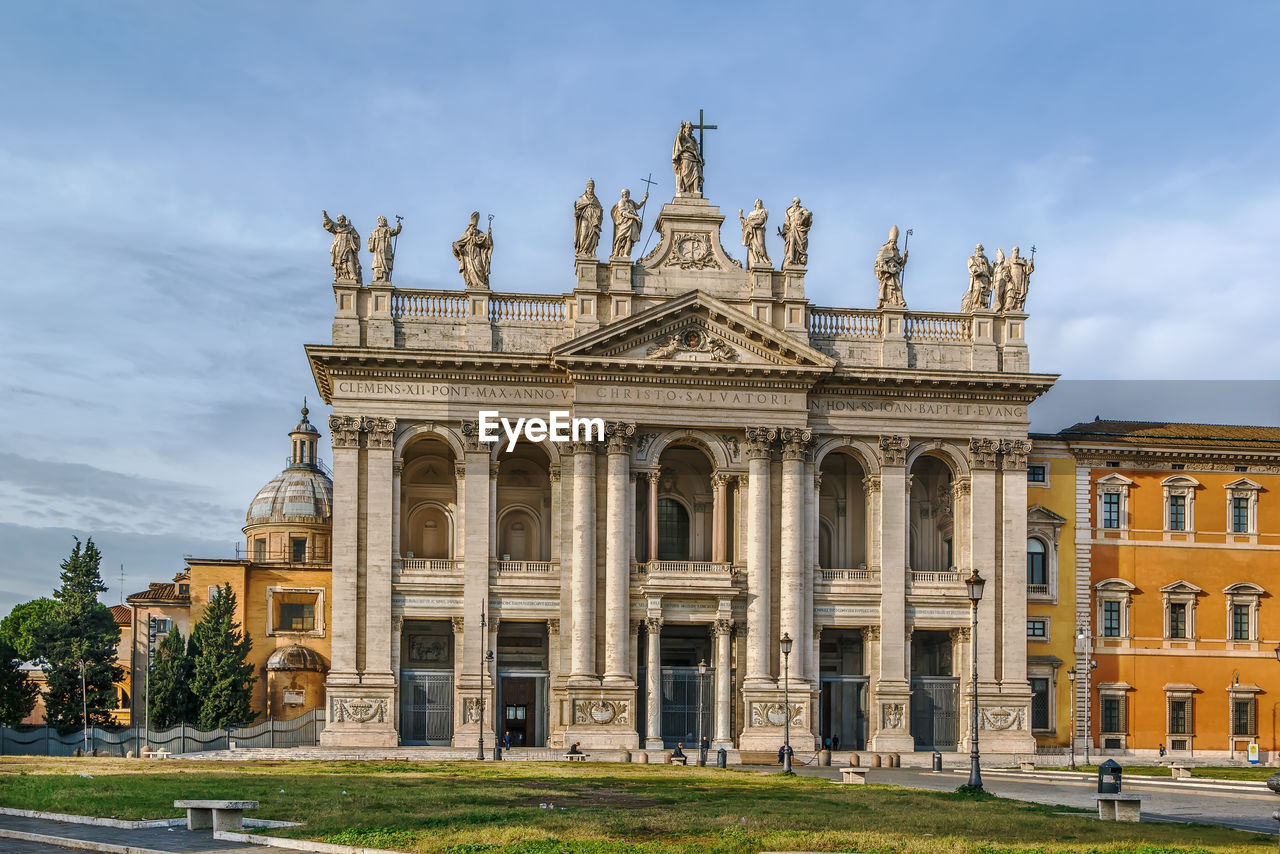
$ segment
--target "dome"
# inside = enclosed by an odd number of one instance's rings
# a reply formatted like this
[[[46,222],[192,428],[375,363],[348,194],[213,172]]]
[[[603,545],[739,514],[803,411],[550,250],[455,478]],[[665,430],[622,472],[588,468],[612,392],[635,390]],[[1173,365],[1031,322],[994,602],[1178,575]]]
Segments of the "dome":
[[[326,672],[327,666],[319,654],[307,647],[295,644],[276,649],[269,657],[265,666],[266,671],[311,671],[321,673]]]
[[[257,492],[246,515],[246,522],[250,524],[281,521],[331,521],[333,484],[330,478],[318,468],[305,465],[291,465]]]

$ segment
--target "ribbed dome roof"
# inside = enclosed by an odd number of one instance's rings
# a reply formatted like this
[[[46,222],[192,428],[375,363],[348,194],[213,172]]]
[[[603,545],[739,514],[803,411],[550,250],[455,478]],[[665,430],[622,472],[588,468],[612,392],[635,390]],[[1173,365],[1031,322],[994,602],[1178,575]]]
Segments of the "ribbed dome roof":
[[[272,653],[266,663],[266,671],[311,671],[323,673],[327,668],[321,656],[310,648],[300,645],[292,645],[279,648]]]
[[[248,524],[268,522],[313,520],[331,521],[333,484],[330,478],[316,467],[305,464],[296,464],[290,466],[258,491],[245,517]]]

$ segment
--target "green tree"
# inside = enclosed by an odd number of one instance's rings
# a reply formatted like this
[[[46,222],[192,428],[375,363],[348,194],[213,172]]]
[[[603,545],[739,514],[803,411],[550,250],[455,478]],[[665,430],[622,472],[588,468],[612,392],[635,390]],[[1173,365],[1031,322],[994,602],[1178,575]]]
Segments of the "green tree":
[[[164,729],[195,720],[197,712],[196,698],[192,688],[193,667],[194,663],[191,651],[176,624],[157,648],[151,665],[149,694],[150,726],[154,729]]]
[[[57,605],[56,601],[45,596],[16,606],[0,622],[0,641],[12,647],[18,657],[26,661],[33,661],[42,657],[42,651],[38,649],[37,639],[43,634],[45,626],[53,619]]]
[[[37,649],[42,653],[47,680],[45,700],[47,720],[63,734],[84,727],[84,708],[90,725],[105,725],[111,722],[109,711],[118,707],[119,698],[114,683],[122,678],[124,670],[116,661],[120,632],[108,608],[97,600],[98,594],[106,590],[100,574],[101,555],[91,538],[82,545],[77,537],[72,553],[61,565],[61,586],[53,593],[56,604],[52,617],[36,636]]]
[[[39,691],[38,686],[28,678],[20,668],[21,663],[25,656],[20,656],[15,649],[4,640],[0,640],[0,726],[17,726],[34,708]]]
[[[191,686],[199,707],[196,722],[201,729],[208,730],[251,723],[257,714],[251,708],[252,690],[257,678],[252,665],[246,660],[253,644],[235,620],[236,598],[229,582],[216,590],[199,621],[192,629],[192,646],[195,651]]]

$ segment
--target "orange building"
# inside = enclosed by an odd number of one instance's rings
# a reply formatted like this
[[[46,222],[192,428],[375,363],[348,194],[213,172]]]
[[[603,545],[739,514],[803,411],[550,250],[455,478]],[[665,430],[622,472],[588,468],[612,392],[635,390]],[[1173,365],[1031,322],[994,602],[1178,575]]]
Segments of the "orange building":
[[[1078,614],[1077,661],[1084,721],[1093,748],[1151,757],[1164,748],[1172,758],[1246,758],[1249,745],[1256,743],[1265,762],[1280,746],[1280,607],[1271,601],[1280,590],[1280,428],[1096,420],[1075,425],[1057,434],[1069,446],[1077,461],[1077,575],[1092,590],[1088,613]]]

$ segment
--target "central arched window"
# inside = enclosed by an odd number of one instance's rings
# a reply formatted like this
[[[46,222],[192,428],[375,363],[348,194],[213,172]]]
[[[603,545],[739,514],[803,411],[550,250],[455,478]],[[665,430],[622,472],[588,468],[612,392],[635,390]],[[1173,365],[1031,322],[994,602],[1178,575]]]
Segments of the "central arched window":
[[[658,502],[658,560],[686,561],[690,559],[690,523],[688,513],[680,502],[669,498],[661,498]]]
[[[1038,585],[1043,586],[1048,584],[1047,574],[1046,549],[1045,544],[1037,538],[1029,538],[1027,542],[1027,585]]]

